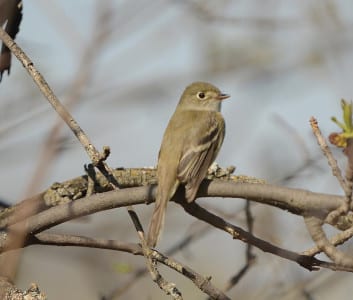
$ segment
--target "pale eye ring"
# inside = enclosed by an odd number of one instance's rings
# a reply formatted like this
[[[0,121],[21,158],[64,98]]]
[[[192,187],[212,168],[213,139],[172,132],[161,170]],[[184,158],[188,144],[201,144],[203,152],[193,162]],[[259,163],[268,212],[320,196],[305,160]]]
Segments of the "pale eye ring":
[[[198,92],[197,97],[200,99],[204,99],[205,97],[205,93],[203,92]]]

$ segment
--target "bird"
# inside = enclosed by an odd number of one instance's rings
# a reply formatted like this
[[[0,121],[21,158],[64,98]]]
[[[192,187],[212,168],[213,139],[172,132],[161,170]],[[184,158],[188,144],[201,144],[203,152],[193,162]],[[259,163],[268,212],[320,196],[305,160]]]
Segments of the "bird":
[[[190,204],[195,198],[200,185],[207,173],[208,169],[215,159],[220,149],[224,139],[225,133],[225,122],[220,112],[222,101],[230,96],[221,92],[216,86],[206,82],[195,82],[186,87],[168,124],[164,133],[158,157],[157,170],[157,178],[158,182],[155,205],[147,236],[147,245],[150,247],[155,247],[160,237],[164,223],[165,215],[168,202],[173,196],[180,185],[184,185],[185,189],[185,199]]]
[[[5,30],[9,35],[13,39],[15,39],[17,32],[18,34],[20,24],[22,19],[22,0],[0,0],[0,25],[1,27],[5,25]],[[1,83],[2,75],[6,70],[9,75],[11,66],[11,53],[4,43],[2,45],[0,56],[0,81]]]

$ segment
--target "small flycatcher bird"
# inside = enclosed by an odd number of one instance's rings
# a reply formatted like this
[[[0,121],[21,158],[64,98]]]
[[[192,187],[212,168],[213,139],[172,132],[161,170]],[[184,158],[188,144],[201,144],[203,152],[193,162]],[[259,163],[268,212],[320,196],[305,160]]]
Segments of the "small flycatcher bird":
[[[202,82],[196,82],[186,87],[174,112],[165,131],[159,153],[157,169],[158,186],[155,206],[148,233],[147,242],[150,247],[155,247],[160,236],[164,221],[166,209],[169,200],[172,198],[180,184],[185,185],[185,198],[190,203],[195,199],[199,186],[207,174],[208,169],[215,159],[222,145],[225,134],[225,122],[220,112],[222,99],[223,100],[231,96],[222,93],[219,89],[210,83]]]

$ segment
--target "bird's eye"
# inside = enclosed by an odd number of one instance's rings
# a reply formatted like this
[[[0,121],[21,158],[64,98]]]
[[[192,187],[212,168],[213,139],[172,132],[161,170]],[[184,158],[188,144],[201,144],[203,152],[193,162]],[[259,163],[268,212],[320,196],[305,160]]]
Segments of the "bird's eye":
[[[203,92],[199,92],[197,95],[198,98],[200,99],[204,99],[205,97],[205,93]]]

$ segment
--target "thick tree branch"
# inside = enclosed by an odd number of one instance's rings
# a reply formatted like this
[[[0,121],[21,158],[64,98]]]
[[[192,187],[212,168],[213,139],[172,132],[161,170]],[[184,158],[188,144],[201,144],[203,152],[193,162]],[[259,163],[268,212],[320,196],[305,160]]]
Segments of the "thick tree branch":
[[[277,207],[298,215],[302,215],[309,212],[316,215],[321,218],[324,219],[329,212],[341,206],[344,202],[344,197],[335,195],[316,193],[306,190],[289,188],[266,184],[260,184],[240,182],[235,182],[231,179],[227,180],[215,180],[211,181],[205,180],[202,184],[198,193],[198,197],[219,197],[242,198]],[[46,191],[30,198],[23,200],[20,204],[0,212],[0,228],[4,228],[28,217],[25,207],[34,203],[39,201],[38,212],[45,210],[54,205],[66,204],[72,201],[76,202],[80,199],[86,196],[87,188],[87,177],[83,176],[60,184],[55,184]],[[114,192],[93,195],[84,200],[86,212],[82,212],[83,215],[110,208],[138,204],[144,202],[148,203],[154,201],[153,190],[150,186],[145,186],[139,189],[124,189],[121,191],[116,191],[117,194],[123,193],[127,196],[121,204],[118,200],[114,201]],[[120,177],[114,176],[126,186],[138,186],[156,182],[155,173],[155,169],[126,169],[122,170],[115,170]],[[96,188],[96,192],[100,192],[112,189],[108,185],[106,179],[102,181]],[[344,219],[345,227],[349,229],[352,219]],[[21,211],[18,218],[12,215],[14,211]],[[65,210],[64,206],[57,211]],[[131,181],[126,180],[131,175]],[[73,214],[72,218],[79,217]]]
[[[69,220],[103,210],[134,204],[140,204],[153,201],[155,194],[155,186],[147,186],[114,191],[109,192],[102,194],[98,194],[69,203],[54,207],[38,214],[24,221],[15,224],[9,227],[10,230],[15,231],[18,226],[25,229],[27,233],[35,234]],[[199,196],[224,196],[243,197],[247,194],[247,198],[269,204],[278,206],[297,213],[304,212],[320,205],[316,206],[314,202],[326,203],[327,208],[333,209],[343,201],[345,197],[323,195],[300,190],[297,191],[299,196],[303,196],[298,203],[292,197],[293,192],[297,190],[286,188],[279,188],[278,194],[284,195],[289,194],[288,199],[284,197],[274,200],[273,186],[260,185],[252,184],[242,184],[220,181],[214,181],[212,182],[204,182],[200,190]],[[318,266],[349,271],[353,271],[351,269],[320,261],[314,258],[298,254],[275,246],[254,236],[214,215],[203,209],[195,203],[187,205],[181,200],[179,204],[183,205],[187,212],[202,220],[207,222],[216,227],[231,234],[233,238],[239,239],[263,250],[293,261],[311,270],[316,269]],[[4,251],[10,243],[5,236],[0,242],[1,249]],[[180,190],[174,200],[180,199]]]
[[[311,214],[324,219],[327,214],[341,205],[345,199],[343,196],[339,196],[316,193],[305,190],[287,188],[264,184],[258,184],[236,183],[229,181],[218,180],[210,181],[205,180],[202,184],[197,197],[217,197],[244,198],[283,209],[298,215]],[[26,223],[26,231],[30,233],[42,231],[56,225],[75,218],[91,214],[100,211],[124,206],[154,202],[155,190],[155,186],[144,186],[142,187],[130,188],[97,194],[68,203],[53,207],[27,219],[21,221],[9,227]],[[177,199],[182,191],[179,190],[174,199]]]

